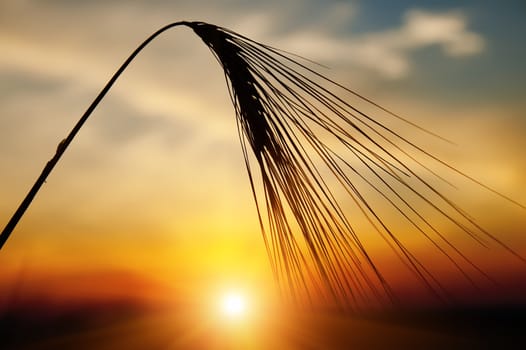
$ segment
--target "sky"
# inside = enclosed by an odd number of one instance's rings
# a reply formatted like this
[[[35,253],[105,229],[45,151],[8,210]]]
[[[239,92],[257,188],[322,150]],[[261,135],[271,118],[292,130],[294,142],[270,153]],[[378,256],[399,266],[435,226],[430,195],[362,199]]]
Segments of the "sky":
[[[265,1],[125,1],[3,0],[0,4],[0,221],[6,223],[56,148],[117,67],[142,40],[164,24],[180,20],[199,20],[224,26],[249,37],[321,63],[313,68],[454,142],[455,146],[428,142],[442,158],[521,203],[526,203],[526,161],[522,150],[526,149],[526,70],[525,23],[526,6],[520,1],[491,2],[487,1]],[[275,293],[236,129],[234,114],[220,67],[203,43],[187,28],[178,28],[162,35],[133,62],[75,139],[0,254],[0,284],[9,290],[22,283],[25,292],[74,297],[121,296],[202,300],[231,286],[267,296]],[[497,236],[526,257],[524,210],[478,187],[465,185],[468,193],[458,195]],[[485,285],[487,302],[524,302],[524,265],[497,248],[486,252],[466,245],[466,249],[507,287],[499,289]],[[390,264],[386,254],[385,264],[401,292],[413,297],[421,292]],[[472,295],[445,269],[441,278],[467,300]],[[96,291],[85,291],[93,281],[104,281]],[[427,251],[415,243],[423,257]],[[374,252],[382,259],[383,249]]]

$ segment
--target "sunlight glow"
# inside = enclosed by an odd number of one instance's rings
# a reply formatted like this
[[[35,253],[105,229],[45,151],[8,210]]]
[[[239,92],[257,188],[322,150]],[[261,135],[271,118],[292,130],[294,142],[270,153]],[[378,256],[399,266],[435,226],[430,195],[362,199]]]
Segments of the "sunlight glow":
[[[221,302],[221,308],[224,315],[230,318],[236,318],[236,319],[241,317],[245,314],[246,310],[246,302],[245,297],[241,295],[236,293],[229,293],[224,296]]]

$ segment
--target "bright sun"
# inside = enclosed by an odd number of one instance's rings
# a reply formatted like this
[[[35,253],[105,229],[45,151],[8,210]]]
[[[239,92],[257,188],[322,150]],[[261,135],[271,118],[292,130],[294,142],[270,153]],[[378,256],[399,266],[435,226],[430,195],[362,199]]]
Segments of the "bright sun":
[[[229,293],[224,295],[221,303],[221,309],[224,315],[230,318],[240,318],[245,314],[246,310],[246,300],[244,296],[240,294],[234,293]]]

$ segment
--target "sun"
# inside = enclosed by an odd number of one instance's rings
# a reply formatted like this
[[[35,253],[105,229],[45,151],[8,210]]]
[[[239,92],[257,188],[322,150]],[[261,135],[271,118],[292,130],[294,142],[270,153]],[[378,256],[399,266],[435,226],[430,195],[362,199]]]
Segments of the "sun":
[[[247,309],[247,304],[246,297],[240,293],[231,292],[224,295],[223,296],[220,303],[222,314],[227,317],[231,319],[239,319],[244,317],[246,313]]]

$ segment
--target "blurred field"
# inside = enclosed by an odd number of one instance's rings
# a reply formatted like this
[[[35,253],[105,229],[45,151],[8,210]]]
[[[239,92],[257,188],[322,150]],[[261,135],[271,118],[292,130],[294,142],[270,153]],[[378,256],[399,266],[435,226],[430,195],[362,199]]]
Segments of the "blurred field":
[[[229,322],[213,316],[199,315],[188,307],[181,306],[163,310],[140,306],[125,302],[106,303],[63,306],[36,304],[5,310],[0,316],[0,349],[214,349],[441,349],[526,349],[526,309],[520,308],[438,311],[380,314],[351,317],[327,313],[283,314],[275,312],[264,319],[247,321]]]

